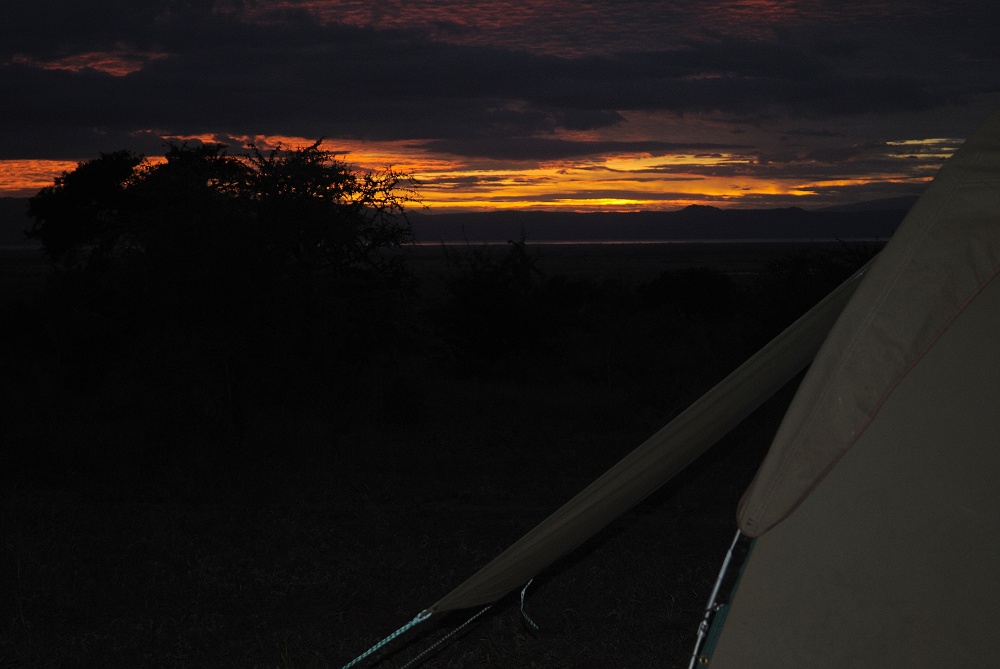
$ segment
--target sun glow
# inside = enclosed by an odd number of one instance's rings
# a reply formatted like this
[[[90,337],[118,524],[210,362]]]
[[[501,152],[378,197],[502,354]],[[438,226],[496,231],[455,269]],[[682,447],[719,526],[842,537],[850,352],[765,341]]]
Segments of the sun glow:
[[[0,160],[0,197],[29,197],[35,195],[41,188],[51,185],[56,177],[67,171],[74,170],[78,166],[78,161],[56,160]]]
[[[600,211],[670,210],[696,203],[720,207],[821,206],[842,202],[847,192],[854,199],[875,199],[892,187],[912,193],[927,181],[960,142],[949,139],[914,139],[887,143],[877,156],[879,168],[873,171],[869,163],[824,164],[797,158],[781,164],[733,151],[654,153],[613,153],[547,161],[505,160],[467,157],[431,152],[423,140],[371,142],[326,138],[321,145],[354,169],[364,172],[389,170],[412,179],[417,199],[410,207],[435,212],[512,209],[529,210]],[[0,160],[0,196],[31,196],[57,176],[76,167],[76,161],[42,160]],[[315,143],[318,139],[276,135],[170,134],[142,131],[173,142],[203,142],[227,144],[231,153],[240,153],[251,144],[264,151],[280,148],[300,148]]]
[[[692,156],[649,157],[644,155],[632,157],[617,155],[604,160],[590,158],[583,162],[563,161],[515,171],[454,169],[447,172],[416,174],[424,204],[432,210],[497,209],[632,210],[674,209],[693,204],[710,204],[718,206],[741,206],[767,195],[797,196],[799,188],[771,179],[744,177],[737,179],[699,174],[691,162]],[[688,165],[692,170],[681,172],[663,172],[658,169],[669,163]],[[709,166],[725,161],[712,158]]]

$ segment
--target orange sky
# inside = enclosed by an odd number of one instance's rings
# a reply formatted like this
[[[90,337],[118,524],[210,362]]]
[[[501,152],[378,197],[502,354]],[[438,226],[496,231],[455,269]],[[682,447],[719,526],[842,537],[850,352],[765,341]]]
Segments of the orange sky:
[[[833,170],[825,179],[814,174],[799,178],[762,174],[756,158],[734,153],[652,155],[648,153],[624,153],[535,162],[470,159],[431,153],[414,141],[372,142],[327,139],[323,145],[353,167],[365,171],[389,168],[414,176],[421,204],[432,213],[497,209],[630,210],[676,209],[692,204],[708,204],[721,207],[756,207],[780,201],[783,205],[821,206],[836,200],[822,195],[840,189],[883,184],[915,184],[929,180],[959,140],[928,140],[894,143],[890,160],[898,161],[900,169],[874,175]],[[0,196],[28,197],[34,194],[64,171],[75,169],[77,161],[57,160],[0,160]],[[289,147],[310,144],[315,140],[292,137],[242,137],[244,143],[252,141],[264,149],[279,143]],[[173,136],[172,141],[217,140],[215,136]],[[821,174],[825,166],[817,164],[815,172]]]
[[[9,26],[0,52],[0,196],[30,197],[76,163],[124,148],[156,159],[166,142],[218,141],[237,154],[251,141],[262,147],[309,143],[326,136],[325,147],[358,170],[391,169],[414,176],[420,201],[431,212],[508,209],[617,210],[678,209],[690,204],[753,208],[799,206],[807,208],[916,195],[967,134],[1000,103],[995,32],[982,19],[987,0],[895,2],[891,0],[512,0],[268,0],[189,3],[149,0],[123,12],[111,5],[84,7],[71,0],[55,0],[46,5],[0,3],[0,23]],[[65,18],[57,31],[50,20],[54,12]]]

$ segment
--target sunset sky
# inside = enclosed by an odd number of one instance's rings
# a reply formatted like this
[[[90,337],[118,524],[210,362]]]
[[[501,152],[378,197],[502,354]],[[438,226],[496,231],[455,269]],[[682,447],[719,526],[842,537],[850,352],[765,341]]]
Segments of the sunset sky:
[[[218,141],[238,153],[251,140],[260,146],[297,145],[325,137],[324,147],[359,169],[392,168],[415,175],[422,202],[433,212],[510,208],[588,210],[675,209],[693,203],[744,207],[821,206],[919,193],[947,155],[1000,104],[1000,15],[993,0],[950,2],[918,0],[476,0],[8,0],[0,10],[0,195],[29,196],[80,161],[123,148],[154,157],[163,153],[165,141]]]

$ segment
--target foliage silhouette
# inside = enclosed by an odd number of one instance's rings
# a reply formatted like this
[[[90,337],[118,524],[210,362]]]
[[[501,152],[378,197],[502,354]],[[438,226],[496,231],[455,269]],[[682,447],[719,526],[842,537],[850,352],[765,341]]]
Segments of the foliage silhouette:
[[[310,396],[331,405],[350,403],[354,382],[375,359],[391,357],[406,344],[408,320],[406,297],[413,281],[395,250],[412,240],[403,205],[415,199],[406,177],[392,170],[359,174],[316,143],[301,149],[262,151],[252,145],[248,154],[230,156],[222,145],[170,146],[162,161],[153,162],[125,151],[102,155],[64,174],[30,200],[29,213],[35,220],[29,235],[40,240],[55,269],[47,299],[53,321],[52,334],[78,390],[101,388],[106,379],[138,374],[176,397],[186,394],[214,398],[202,401],[204,411],[241,433],[256,407],[275,399],[292,406]]]
[[[638,292],[645,302],[652,306],[674,306],[685,318],[697,317],[715,323],[724,322],[732,318],[739,301],[738,289],[732,279],[728,275],[709,267],[700,266],[663,272],[657,277],[641,287]]]
[[[601,394],[609,425],[627,419],[652,429],[726,373],[864,260],[861,252],[807,250],[771,264],[757,278],[732,276],[719,269],[697,268],[665,271],[649,282],[625,275],[597,280],[585,272],[573,276],[551,275],[523,238],[502,247],[445,248],[446,266],[427,269],[431,287],[421,293],[396,250],[411,238],[403,207],[413,196],[396,173],[356,174],[316,144],[304,149],[228,155],[221,146],[171,146],[161,162],[126,153],[105,154],[63,176],[31,200],[34,230],[55,267],[44,303],[29,311],[9,311],[25,326],[9,334],[21,358],[0,365],[4,394],[28,397],[15,438],[31,445],[19,468],[58,466],[101,477],[137,443],[145,452],[128,460],[161,472],[179,462],[212,480],[242,466],[271,474],[297,460],[312,469],[325,458],[342,458],[338,441],[370,425],[420,427],[457,396],[496,390],[491,412],[514,400],[508,385],[526,389],[543,385]],[[307,447],[289,433],[306,425],[316,426]],[[443,297],[434,290],[437,269],[445,269]],[[116,436],[85,437],[109,425]],[[87,468],[85,453],[98,463]]]
[[[104,154],[62,175],[30,200],[28,214],[36,220],[28,236],[39,239],[51,260],[64,269],[87,268],[141,254],[152,258],[164,253],[175,259],[197,261],[204,250],[197,242],[224,243],[255,247],[255,251],[277,255],[281,263],[308,268],[312,273],[372,270],[391,273],[398,261],[382,257],[379,252],[412,241],[403,206],[414,199],[412,190],[401,185],[405,177],[392,171],[358,174],[317,143],[295,150],[276,149],[265,154],[251,144],[249,155],[228,155],[222,145],[206,144],[195,147],[171,145],[162,163],[151,163],[127,151]]]
[[[862,243],[841,243],[838,249],[806,248],[791,252],[768,263],[762,274],[757,301],[761,311],[759,315],[765,328],[775,334],[787,326],[849,277],[880,251],[880,244]]]
[[[548,276],[538,268],[538,258],[528,253],[526,241],[523,237],[518,241],[507,240],[506,252],[496,255],[489,246],[471,248],[462,253],[445,249],[451,273],[446,284],[451,299],[439,317],[445,336],[461,355],[484,361],[497,361],[515,354],[542,352],[552,348],[560,335],[573,325],[587,292],[586,287],[560,276]]]
[[[92,253],[99,257],[111,252],[121,233],[121,219],[127,206],[130,188],[143,161],[142,157],[127,151],[119,151],[108,154],[102,153],[98,159],[81,163],[74,171],[64,173],[56,179],[53,185],[42,189],[29,203],[28,215],[36,220],[27,237],[41,240],[48,256],[65,268],[74,268],[88,265]]]

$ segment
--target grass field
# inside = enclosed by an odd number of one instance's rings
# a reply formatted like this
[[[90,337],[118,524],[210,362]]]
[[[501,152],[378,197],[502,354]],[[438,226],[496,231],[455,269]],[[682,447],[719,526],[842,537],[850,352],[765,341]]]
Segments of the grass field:
[[[759,345],[763,330],[747,316],[763,310],[757,282],[794,249],[751,245],[685,245],[655,248],[537,248],[539,269],[593,286],[612,296],[633,294],[663,271],[708,265],[738,278],[740,304],[729,319],[714,324],[710,315],[666,318],[664,310],[601,311],[551,347],[498,358],[487,364],[441,366],[435,356],[406,357],[387,378],[372,377],[358,391],[372,400],[348,422],[334,411],[268,405],[249,418],[238,442],[218,442],[182,411],[169,413],[152,399],[137,399],[127,384],[55,404],[47,399],[43,375],[26,378],[17,351],[7,350],[3,401],[10,463],[0,491],[0,667],[340,667],[449,591],[667,422]],[[516,593],[503,600],[422,663],[424,667],[685,667],[705,601],[734,527],[735,509],[794,391],[794,382],[680,476],[535,580],[527,594],[527,611],[541,628],[533,631],[521,619]],[[464,612],[420,625],[363,666],[399,667],[473,613]],[[410,258],[428,304],[446,299],[448,274],[437,247],[414,249]],[[0,301],[31,300],[44,283],[44,265],[6,263],[0,278]]]

